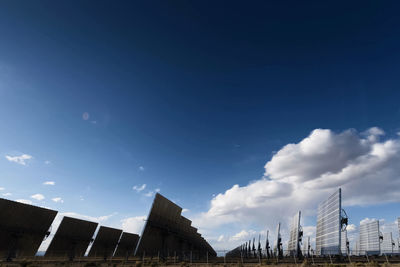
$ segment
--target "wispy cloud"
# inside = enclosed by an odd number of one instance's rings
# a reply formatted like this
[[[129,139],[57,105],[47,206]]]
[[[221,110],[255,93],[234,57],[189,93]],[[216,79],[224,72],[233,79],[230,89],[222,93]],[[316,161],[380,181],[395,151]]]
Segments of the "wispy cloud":
[[[17,199],[16,201],[21,203],[26,204],[32,205],[32,201],[31,200],[21,199]]]
[[[55,184],[55,182],[53,181],[46,181],[42,184],[45,185],[49,185],[54,186]]]
[[[63,199],[60,197],[56,197],[51,199],[53,200],[51,201],[58,203],[64,203]]]
[[[144,171],[146,169],[142,166],[138,166],[140,167],[138,168],[140,171]]]
[[[188,209],[184,208],[183,210],[182,208],[182,213],[185,213],[191,211]]]
[[[6,189],[4,187],[0,187],[0,191],[4,191]]]
[[[122,229],[127,232],[136,233],[140,234],[145,222],[146,218],[146,216],[135,216],[137,217],[132,217],[121,220],[122,225]]]
[[[11,193],[7,192],[9,193],[3,193],[2,195],[5,197],[11,196],[13,194]]]
[[[153,194],[160,192],[160,190],[161,189],[157,188],[153,191],[149,191],[145,194],[144,195],[144,196],[149,197],[151,197],[155,195]]]
[[[31,159],[34,158],[30,155],[26,154],[23,154],[19,156],[14,156],[6,155],[5,157],[8,161],[17,163],[21,165],[26,165],[26,161]]]
[[[36,200],[40,201],[45,199],[44,195],[40,194],[35,194],[30,197]]]
[[[43,162],[47,165],[51,164],[52,163],[48,160],[47,160]]]
[[[136,185],[135,186],[134,185],[132,189],[138,192],[144,191],[143,190],[146,188],[146,184],[144,184],[140,186]]]

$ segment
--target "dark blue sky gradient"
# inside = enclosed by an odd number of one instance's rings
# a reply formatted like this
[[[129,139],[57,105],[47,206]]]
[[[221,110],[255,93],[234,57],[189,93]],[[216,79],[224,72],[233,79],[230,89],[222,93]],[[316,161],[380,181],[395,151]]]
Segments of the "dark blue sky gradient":
[[[399,131],[400,109],[399,71],[400,67],[400,22],[398,1],[253,1],[249,2],[221,1],[45,1],[2,1],[0,5],[0,65],[3,70],[0,94],[1,145],[8,151],[15,150],[32,154],[37,158],[50,158],[55,164],[50,170],[36,169],[31,176],[53,176],[59,178],[65,193],[83,195],[89,202],[88,206],[97,212],[96,203],[102,203],[102,212],[112,212],[118,203],[124,203],[119,212],[134,201],[142,201],[149,207],[151,200],[137,200],[131,189],[133,185],[145,183],[193,210],[205,210],[212,194],[222,192],[237,183],[243,185],[263,175],[263,167],[273,153],[287,143],[298,142],[316,128],[328,128],[337,131],[353,127],[361,131],[373,126],[382,127],[390,137]],[[95,125],[82,120],[82,112],[88,112]],[[137,172],[139,166],[145,166],[145,172]],[[71,209],[80,202],[71,200]],[[134,212],[143,212],[139,207],[132,207]]]

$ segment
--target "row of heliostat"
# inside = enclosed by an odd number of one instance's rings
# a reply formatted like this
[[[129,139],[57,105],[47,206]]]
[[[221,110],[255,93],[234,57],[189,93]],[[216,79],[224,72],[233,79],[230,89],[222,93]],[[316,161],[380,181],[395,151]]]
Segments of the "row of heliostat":
[[[64,216],[44,256],[51,258],[67,258],[71,259],[84,256],[90,244],[92,244],[87,256],[107,259],[113,257],[126,257],[145,254],[152,257],[156,253],[160,256],[173,253],[178,256],[183,254],[182,249],[190,249],[203,255],[210,253],[211,257],[215,252],[211,247],[191,225],[191,221],[181,216],[182,209],[157,193],[141,237],[135,234],[124,232],[119,229],[101,226],[95,238],[93,239],[98,223],[78,219]],[[23,258],[35,256],[43,240],[50,234],[49,229],[58,211],[56,211],[0,198],[0,260],[9,260],[13,258]],[[173,216],[170,212],[171,210],[175,212]],[[171,239],[176,241],[171,243]]]

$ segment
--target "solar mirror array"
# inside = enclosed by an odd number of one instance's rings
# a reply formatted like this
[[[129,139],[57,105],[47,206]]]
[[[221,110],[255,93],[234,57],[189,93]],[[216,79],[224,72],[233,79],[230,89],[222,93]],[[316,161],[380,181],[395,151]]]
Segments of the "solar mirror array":
[[[48,231],[58,211],[33,206],[0,198],[0,258],[9,260],[12,258],[21,257],[34,256],[43,240],[49,234]]]
[[[300,224],[301,213],[300,211],[293,217],[290,232],[290,236],[288,244],[288,250],[290,255],[293,256],[293,255],[297,257],[301,255],[301,251],[300,244],[302,240],[302,238],[303,232],[302,232]]]
[[[97,227],[97,223],[74,218],[64,216],[57,230],[55,235],[46,251],[45,256],[48,257],[58,257],[62,258],[67,257],[71,260],[77,257],[83,257],[91,241]]]
[[[217,256],[214,250],[197,231],[197,229],[191,226],[191,221],[181,215],[182,209],[174,203],[161,195],[157,193],[156,195],[135,251],[135,255],[146,256],[159,256],[163,258],[173,256],[177,256],[181,259],[198,259],[210,256]]]
[[[112,257],[119,240],[123,230],[102,226],[101,226],[92,245],[88,254],[88,257],[100,257],[104,259],[107,259]]]
[[[362,255],[379,255],[380,253],[380,242],[381,238],[379,228],[379,221],[374,221],[361,224],[359,228],[359,254]]]
[[[283,255],[282,240],[280,232],[281,223],[279,222],[277,226],[276,235],[276,237],[274,249],[275,256],[280,257],[284,256]]]
[[[114,254],[114,257],[122,257],[126,258],[134,254],[134,251],[136,247],[137,243],[139,239],[139,235],[125,232],[123,232],[118,244],[117,248]]]
[[[383,234],[383,238],[381,246],[381,253],[386,254],[393,254],[394,252],[395,247],[395,243],[393,239],[391,231]]]
[[[341,251],[341,190],[340,187],[338,191],[337,191],[326,200],[321,203],[318,207],[317,223],[316,232],[316,251],[317,255],[339,255]]]
[[[398,230],[398,251],[400,254],[400,217],[397,218]]]
[[[196,259],[212,257],[216,257],[216,252],[191,224],[190,220],[181,215],[182,208],[157,193],[141,237],[135,234],[128,233],[118,229],[102,226],[101,225],[94,240],[93,237],[98,226],[98,223],[64,216],[43,256],[47,258],[57,258],[61,260],[67,259],[72,260],[76,258],[84,257],[88,247],[92,242],[87,258],[95,258],[108,259],[112,257],[122,258],[136,255],[143,256],[146,252],[148,256],[178,256],[178,259],[188,259],[190,253],[190,259]],[[31,257],[35,256],[43,240],[50,235],[49,229],[56,216],[57,211],[47,209],[0,198],[0,257],[4,260],[11,260],[12,258]]]
[[[349,253],[349,242],[347,236],[347,230],[342,230],[341,233],[341,251],[342,255],[348,255]]]

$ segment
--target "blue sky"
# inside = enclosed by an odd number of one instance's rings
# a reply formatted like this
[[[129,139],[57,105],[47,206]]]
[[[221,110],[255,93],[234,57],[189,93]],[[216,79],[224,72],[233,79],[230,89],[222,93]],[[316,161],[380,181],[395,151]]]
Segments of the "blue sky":
[[[333,4],[318,2],[301,3],[294,1],[240,3],[236,2],[142,1],[120,3],[83,1],[72,3],[68,1],[3,1],[0,5],[0,184],[5,198],[26,200],[61,211],[88,216],[110,226],[138,228],[137,223],[148,213],[154,192],[158,191],[189,211],[184,214],[193,220],[217,248],[230,247],[240,241],[232,239],[237,233],[275,229],[276,220],[285,220],[287,216],[269,220],[265,215],[274,207],[284,210],[287,202],[279,200],[279,196],[306,193],[291,187],[299,185],[297,180],[279,187],[296,175],[305,181],[344,170],[377,155],[387,160],[365,173],[332,178],[342,182],[316,189],[314,201],[308,200],[292,208],[309,210],[303,224],[311,226],[316,222],[312,211],[323,196],[342,185],[345,199],[347,192],[354,195],[347,209],[352,224],[358,225],[359,221],[367,217],[393,222],[400,214],[397,170],[400,123],[399,89],[400,45],[398,3],[369,1]],[[269,191],[257,194],[251,190],[251,184],[281,178],[276,196]],[[288,144],[297,144],[290,153],[300,153],[295,161],[274,157]],[[372,192],[371,201],[366,201],[363,188],[353,188],[350,184],[373,188],[377,181],[387,186]],[[303,140],[315,141],[310,157],[297,150]],[[326,152],[327,163],[334,156],[332,165],[311,161]],[[217,217],[222,213],[237,218],[223,225]],[[239,208],[229,196],[236,200],[240,195],[247,204]],[[320,165],[323,170],[297,168],[292,166]],[[381,145],[390,156],[372,152]],[[376,179],[355,183],[374,173]],[[268,205],[272,194],[277,197],[273,207]],[[291,176],[285,176],[282,167],[292,170]],[[263,216],[253,217],[256,208]],[[54,181],[55,185],[43,185],[47,181]],[[230,190],[238,184],[240,191]],[[236,221],[243,216],[249,220]]]

